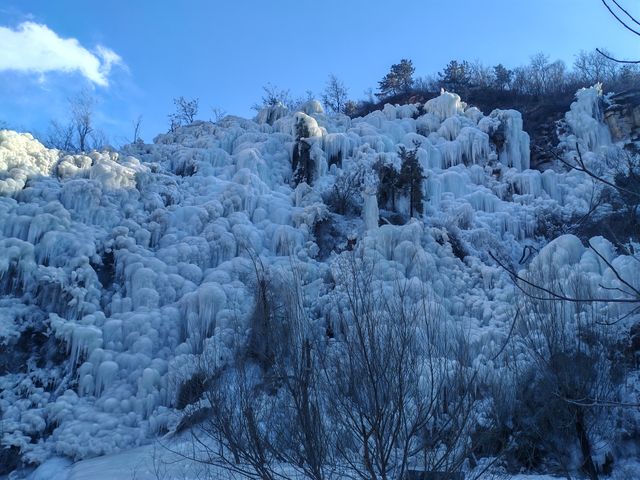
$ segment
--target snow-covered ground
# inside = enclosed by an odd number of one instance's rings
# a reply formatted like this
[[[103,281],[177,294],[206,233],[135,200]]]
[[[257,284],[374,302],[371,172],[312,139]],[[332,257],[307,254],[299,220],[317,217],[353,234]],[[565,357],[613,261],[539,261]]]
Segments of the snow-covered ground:
[[[221,469],[200,466],[185,461],[161,446],[155,445],[147,445],[124,452],[81,461],[73,464],[69,460],[61,458],[54,458],[49,460],[32,473],[28,480],[167,480],[171,479],[182,480],[199,480],[203,478],[225,480],[241,480],[241,478]],[[493,473],[478,477],[469,477],[478,480],[557,480],[563,477],[549,475],[523,474],[510,475]],[[640,463],[631,461],[624,464],[614,476],[604,478],[612,480],[632,480],[638,477],[640,470]]]
[[[203,478],[225,480],[242,480],[240,476],[231,474],[221,469],[203,467],[183,460],[159,446],[144,446],[122,453],[109,455],[82,461],[72,464],[69,460],[58,458],[51,459],[32,473],[28,480],[160,480],[164,479],[195,480]],[[558,477],[546,475],[506,475],[488,474],[476,480],[557,480]],[[289,476],[292,480],[296,478],[289,471]]]
[[[22,338],[35,350],[15,364],[8,362],[0,383],[3,445],[16,447],[25,460],[37,464],[52,456],[83,460],[66,469],[59,459],[45,465],[34,478],[153,478],[143,464],[155,437],[176,427],[182,414],[176,407],[180,382],[194,373],[199,357],[214,352],[219,365],[232,361],[236,338],[246,336],[254,298],[253,258],[258,257],[275,272],[286,273],[293,263],[302,281],[305,304],[319,324],[333,321],[330,301],[332,266],[354,239],[373,262],[382,284],[410,278],[441,305],[446,318],[468,331],[479,369],[495,368],[485,361],[504,344],[512,318],[515,289],[510,278],[489,256],[489,251],[516,269],[526,268],[523,250],[540,251],[535,263],[589,273],[593,288],[603,295],[615,295],[619,282],[606,263],[573,236],[563,236],[548,244],[553,227],[588,213],[597,185],[583,173],[556,166],[543,172],[529,169],[529,141],[518,112],[497,110],[487,115],[466,106],[457,95],[445,93],[423,105],[390,106],[358,119],[325,115],[317,102],[307,102],[302,112],[290,113],[281,107],[263,111],[254,121],[230,116],[217,123],[198,122],[157,137],[152,145],[130,145],[121,151],[70,155],[47,149],[29,135],[0,130],[0,346],[15,349]],[[424,217],[397,226],[377,220],[387,205],[378,205],[376,164],[399,169],[398,146],[417,149],[424,175]],[[596,87],[581,91],[566,118],[569,133],[563,139],[568,156],[578,143],[588,164],[603,172],[617,151],[598,115],[600,91]],[[312,184],[293,185],[291,162],[298,124],[306,126],[313,165]],[[637,264],[618,254],[608,241],[600,237],[592,240],[608,261],[640,284]],[[349,201],[358,215],[337,214],[330,197],[345,179],[355,186]],[[400,215],[408,214],[408,201],[400,196],[396,207]],[[325,332],[315,324],[307,328]]]

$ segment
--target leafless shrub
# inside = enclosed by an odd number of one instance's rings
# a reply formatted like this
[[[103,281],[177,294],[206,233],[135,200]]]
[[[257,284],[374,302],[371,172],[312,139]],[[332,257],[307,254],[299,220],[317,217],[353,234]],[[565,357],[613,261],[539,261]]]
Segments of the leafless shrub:
[[[411,465],[419,463],[427,470],[449,472],[458,471],[468,453],[466,434],[474,401],[470,393],[475,375],[466,368],[467,362],[462,357],[467,353],[463,338],[445,331],[442,327],[437,308],[423,297],[416,302],[408,283],[399,282],[393,292],[386,292],[374,281],[373,267],[354,253],[339,267],[338,284],[344,295],[336,304],[345,335],[328,354],[324,367],[331,417],[336,430],[336,455],[345,468],[358,478],[401,478]]]
[[[193,460],[218,467],[246,478],[269,480],[291,477],[287,469],[305,478],[324,480],[335,476],[382,480],[401,477],[408,469],[417,466],[431,471],[457,472],[472,452],[469,438],[476,401],[474,390],[476,375],[465,338],[457,329],[445,327],[439,307],[410,282],[400,281],[390,291],[374,280],[374,267],[357,252],[344,257],[336,272],[336,290],[332,300],[337,317],[324,320],[338,323],[334,339],[319,334],[304,302],[303,285],[295,264],[288,270],[272,271],[253,258],[256,281],[256,310],[259,315],[250,322],[252,332],[247,341],[236,345],[237,357],[233,366],[221,367],[204,355],[199,371],[207,375],[204,397],[207,415],[201,426],[193,426]]]
[[[175,110],[173,113],[169,114],[170,127],[170,131],[174,131],[181,126],[190,124],[194,121],[199,109],[199,98],[188,99],[182,96],[173,99]]]
[[[603,471],[594,458],[605,453],[610,446],[604,439],[611,439],[609,417],[623,407],[618,396],[623,372],[623,362],[620,354],[616,353],[615,334],[607,320],[609,305],[588,299],[596,298],[586,279],[580,276],[561,279],[552,272],[533,271],[529,277],[533,283],[546,285],[551,291],[562,291],[577,301],[541,298],[534,287],[525,288],[520,299],[520,318],[515,349],[525,353],[510,366],[514,377],[515,393],[510,412],[502,417],[512,423],[512,438],[509,454],[517,463],[533,468],[554,462],[560,473],[569,474],[578,467],[593,480]],[[577,465],[571,462],[574,451],[580,452],[581,460]]]
[[[336,176],[334,184],[327,197],[327,204],[337,213],[343,215],[349,213],[354,213],[358,214],[361,207],[359,203],[361,196],[363,173],[362,171],[357,171],[353,172],[341,172]]]

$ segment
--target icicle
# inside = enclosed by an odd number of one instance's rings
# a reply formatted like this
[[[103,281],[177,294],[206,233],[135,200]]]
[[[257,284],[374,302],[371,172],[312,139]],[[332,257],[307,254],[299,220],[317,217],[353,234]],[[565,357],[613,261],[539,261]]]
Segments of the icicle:
[[[489,115],[500,122],[500,128],[504,137],[504,144],[498,153],[500,162],[507,166],[515,168],[520,171],[528,169],[530,165],[530,154],[529,135],[523,131],[522,117],[519,111],[513,110],[495,110]]]
[[[366,231],[378,229],[379,219],[379,212],[376,193],[375,191],[371,191],[371,189],[365,189],[362,194],[364,203],[363,214],[364,223]]]
[[[119,367],[117,363],[113,361],[104,361],[99,366],[97,375],[95,381],[95,389],[94,396],[100,396],[103,391],[112,384],[117,377]]]

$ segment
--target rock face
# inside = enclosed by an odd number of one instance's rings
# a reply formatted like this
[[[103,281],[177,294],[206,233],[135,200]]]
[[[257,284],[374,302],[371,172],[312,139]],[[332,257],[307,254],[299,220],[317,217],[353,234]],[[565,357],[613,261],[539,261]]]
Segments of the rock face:
[[[611,105],[606,109],[604,117],[614,140],[618,140],[627,139],[636,140],[640,139],[640,89],[632,89],[616,94],[610,97]]]

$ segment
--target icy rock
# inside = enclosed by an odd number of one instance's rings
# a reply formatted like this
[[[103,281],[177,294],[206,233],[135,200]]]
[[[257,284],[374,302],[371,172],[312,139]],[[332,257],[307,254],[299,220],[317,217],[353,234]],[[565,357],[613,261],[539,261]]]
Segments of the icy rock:
[[[325,129],[319,126],[317,120],[313,117],[303,112],[298,112],[293,116],[293,120],[291,123],[291,127],[290,134],[295,137],[297,134],[297,126],[301,124],[306,132],[308,132],[308,137],[304,138],[317,137],[321,137],[327,133]]]
[[[459,95],[442,90],[439,96],[426,102],[423,109],[428,113],[434,114],[438,119],[441,122],[448,118],[458,114],[462,114],[466,106],[465,102],[462,102]]]

